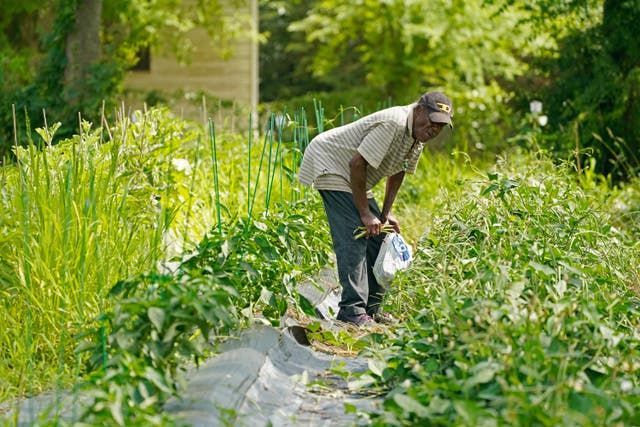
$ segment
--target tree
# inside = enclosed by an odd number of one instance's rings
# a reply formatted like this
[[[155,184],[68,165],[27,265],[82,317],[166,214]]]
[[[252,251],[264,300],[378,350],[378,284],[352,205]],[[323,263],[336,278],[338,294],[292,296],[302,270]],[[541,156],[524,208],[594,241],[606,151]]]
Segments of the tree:
[[[307,44],[303,47],[313,56],[307,72],[341,92],[345,92],[354,87],[367,87],[380,90],[395,103],[414,101],[424,90],[439,89],[446,91],[454,100],[456,115],[462,123],[455,132],[456,139],[479,147],[494,145],[504,141],[504,131],[508,126],[507,104],[511,95],[503,89],[505,82],[512,81],[526,70],[525,56],[546,48],[544,38],[534,37],[527,23],[516,25],[526,16],[524,12],[515,9],[499,13],[498,5],[491,6],[480,0],[361,0],[349,2],[338,0],[318,0],[305,18],[292,24],[288,29],[305,34]]]
[[[453,87],[469,89],[485,85],[487,81],[498,76],[511,77],[523,68],[514,55],[514,49],[524,48],[526,32],[514,27],[515,20],[512,14],[495,15],[497,8],[483,7],[483,1],[367,0],[345,3],[338,0],[322,0],[311,10],[306,18],[291,26],[291,30],[305,32],[308,42],[317,49],[310,71],[339,87],[357,84],[384,86],[388,92],[401,95],[415,94],[425,87]]]
[[[640,33],[637,24],[640,20],[640,2],[633,0],[530,0],[517,5],[531,11],[529,18],[540,32],[545,32],[556,39],[557,48],[548,55],[539,55],[532,60],[532,71],[528,74],[540,76],[545,83],[521,92],[521,96],[533,95],[544,99],[554,134],[547,145],[563,158],[573,154],[578,169],[582,170],[586,156],[596,161],[596,171],[609,175],[615,180],[626,179],[637,174],[640,169]],[[513,1],[503,2],[502,7],[516,7]]]
[[[76,7],[75,24],[74,30],[68,34],[65,47],[66,59],[64,74],[64,84],[69,94],[68,100],[74,104],[78,103],[77,99],[83,94],[84,83],[91,74],[91,66],[99,62],[102,55],[102,48],[100,38],[100,31],[101,27],[103,0],[81,0]]]
[[[320,81],[307,71],[313,59],[313,54],[307,49],[304,34],[288,32],[288,27],[291,23],[304,18],[308,12],[318,0],[298,0],[282,1],[260,0],[260,32],[267,38],[260,50],[260,99],[265,102],[284,100],[313,91],[327,91],[332,89],[331,85]]]
[[[56,0],[42,5],[38,0],[11,2],[0,22],[0,51],[11,51],[15,58],[10,62],[2,62],[0,89],[5,95],[0,102],[0,157],[8,153],[14,139],[12,105],[16,108],[21,124],[28,118],[34,126],[41,126],[43,122],[42,109],[46,110],[49,121],[60,121],[64,124],[57,134],[64,137],[72,133],[77,127],[78,112],[88,119],[99,123],[103,100],[108,103],[121,88],[126,70],[136,62],[139,49],[151,46],[158,49],[168,49],[177,54],[181,60],[187,61],[194,48],[188,41],[188,33],[197,27],[206,29],[218,47],[228,51],[230,41],[251,31],[250,16],[227,16],[224,9],[245,5],[250,0],[185,0]],[[12,28],[31,28],[25,37],[12,37]],[[41,43],[35,47],[26,42],[41,33]],[[21,59],[33,54],[34,49],[38,54],[32,65]],[[29,76],[23,79],[14,74],[20,72]],[[19,132],[18,139],[24,143],[25,135]],[[25,68],[38,71],[24,73]]]

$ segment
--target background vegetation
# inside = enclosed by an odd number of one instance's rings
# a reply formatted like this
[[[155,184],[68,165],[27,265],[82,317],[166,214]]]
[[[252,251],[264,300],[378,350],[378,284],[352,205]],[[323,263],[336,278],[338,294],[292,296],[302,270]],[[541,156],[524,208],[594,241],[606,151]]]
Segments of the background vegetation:
[[[344,95],[353,106],[372,105],[371,101],[391,96],[395,103],[413,102],[425,88],[442,88],[455,99],[457,117],[462,125],[454,138],[462,146],[496,149],[512,142],[511,138],[529,130],[532,123],[527,117],[530,100],[541,100],[547,121],[543,138],[537,138],[536,143],[554,152],[560,160],[573,156],[579,168],[585,166],[584,155],[596,159],[596,169],[618,181],[637,173],[638,86],[638,32],[632,24],[640,12],[637,2],[576,0],[568,1],[428,1],[414,0],[398,1],[368,0],[348,4],[333,0],[305,1],[295,2],[264,2],[279,14],[266,15],[263,26],[267,29],[289,18],[292,36],[281,37],[277,30],[265,46],[267,52],[284,50],[291,54],[275,64],[264,61],[261,65],[267,74],[276,66],[282,71],[289,58],[290,73],[261,83],[266,94],[282,79],[304,74]],[[298,19],[302,3],[309,11],[303,19]],[[303,60],[295,55],[310,51],[314,53]],[[373,97],[368,100],[366,91],[353,91],[359,88],[367,88]],[[299,33],[305,34],[305,44],[299,42]]]
[[[151,2],[134,0],[59,0],[45,3],[35,0],[21,2],[3,1],[3,17],[0,23],[0,89],[3,93],[1,105],[0,156],[7,157],[16,137],[19,144],[27,144],[27,137],[22,130],[27,119],[35,126],[44,125],[43,108],[46,112],[50,122],[59,121],[63,124],[57,133],[59,138],[69,137],[78,126],[78,112],[87,120],[98,123],[104,113],[110,118],[119,104],[117,95],[123,92],[123,82],[126,71],[138,62],[138,54],[148,48],[171,51],[181,60],[187,62],[193,47],[186,35],[196,27],[205,29],[223,53],[228,51],[230,42],[242,31],[246,32],[248,17],[240,15],[230,18],[223,12],[223,5],[231,6],[242,3],[242,0],[222,2],[215,0],[197,1],[189,3],[164,0]],[[14,135],[12,105],[19,124]]]

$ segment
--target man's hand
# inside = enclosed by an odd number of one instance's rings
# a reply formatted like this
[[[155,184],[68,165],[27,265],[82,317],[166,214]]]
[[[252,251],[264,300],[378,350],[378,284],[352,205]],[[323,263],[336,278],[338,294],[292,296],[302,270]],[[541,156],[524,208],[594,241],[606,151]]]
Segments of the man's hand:
[[[382,222],[370,211],[368,211],[361,215],[361,219],[363,223],[367,230],[366,237],[373,237],[378,236],[381,232],[382,226]]]
[[[385,218],[384,216],[380,219],[383,224],[387,223],[392,226],[394,230],[396,233],[400,233],[400,226],[399,222],[392,214],[388,214]]]

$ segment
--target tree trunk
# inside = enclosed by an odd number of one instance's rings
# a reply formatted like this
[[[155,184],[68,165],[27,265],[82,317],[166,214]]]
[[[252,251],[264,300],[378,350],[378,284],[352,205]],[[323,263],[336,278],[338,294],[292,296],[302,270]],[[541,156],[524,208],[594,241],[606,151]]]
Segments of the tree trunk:
[[[621,68],[624,75],[634,68],[640,66],[640,37],[638,37],[637,27],[640,16],[640,3],[636,0],[605,0],[603,7],[603,33],[605,38],[608,42],[608,48],[611,55],[616,62]]]
[[[101,46],[100,35],[103,0],[79,0],[76,12],[76,20],[75,29],[68,35],[66,49],[67,62],[64,76],[67,101],[75,103],[82,99],[91,67],[101,58]]]
[[[617,95],[618,102],[625,102],[622,124],[622,134],[617,129],[618,135],[623,138],[630,158],[629,162],[633,164],[636,170],[640,170],[640,159],[637,154],[640,147],[640,41],[638,35],[637,26],[640,19],[640,3],[636,0],[605,0],[604,4],[603,27],[603,33],[607,43],[607,47],[612,59],[619,68],[623,81],[622,87],[623,91]]]

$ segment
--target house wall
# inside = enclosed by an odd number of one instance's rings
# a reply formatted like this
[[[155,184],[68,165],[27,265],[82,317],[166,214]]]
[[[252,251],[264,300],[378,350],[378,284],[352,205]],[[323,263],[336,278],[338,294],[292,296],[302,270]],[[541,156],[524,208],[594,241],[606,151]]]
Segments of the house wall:
[[[227,59],[221,58],[220,51],[212,44],[210,39],[204,30],[195,30],[189,35],[197,51],[191,56],[188,64],[180,64],[174,55],[160,55],[151,51],[150,71],[130,71],[125,82],[125,88],[148,91],[155,90],[166,92],[173,92],[178,90],[189,91],[203,91],[212,96],[239,103],[256,111],[258,102],[258,47],[256,41],[251,40],[247,37],[237,41],[233,45],[233,55]],[[251,13],[257,29],[257,0],[251,0],[248,8],[240,13]]]

